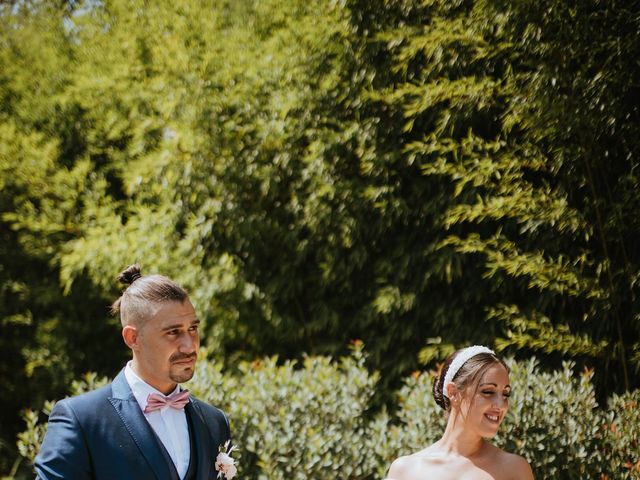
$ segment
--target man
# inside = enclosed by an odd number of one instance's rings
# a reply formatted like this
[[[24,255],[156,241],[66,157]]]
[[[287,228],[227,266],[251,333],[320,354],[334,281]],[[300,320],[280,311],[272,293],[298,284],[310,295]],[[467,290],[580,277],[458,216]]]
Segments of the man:
[[[223,412],[189,395],[179,384],[192,378],[199,344],[198,318],[186,292],[172,280],[159,275],[141,276],[139,267],[133,264],[120,274],[120,280],[129,285],[112,307],[113,312],[121,316],[123,340],[132,351],[133,357],[109,386],[58,402],[49,417],[49,427],[35,462],[36,475],[42,480],[63,479],[171,480],[212,479],[217,477],[214,463],[220,447],[230,439],[229,423]]]

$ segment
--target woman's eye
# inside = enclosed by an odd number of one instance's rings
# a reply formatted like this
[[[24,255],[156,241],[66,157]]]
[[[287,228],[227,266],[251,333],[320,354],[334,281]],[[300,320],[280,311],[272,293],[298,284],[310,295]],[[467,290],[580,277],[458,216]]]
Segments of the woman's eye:
[[[481,392],[482,394],[487,395],[491,395],[495,392],[490,390],[489,390],[485,390]]]

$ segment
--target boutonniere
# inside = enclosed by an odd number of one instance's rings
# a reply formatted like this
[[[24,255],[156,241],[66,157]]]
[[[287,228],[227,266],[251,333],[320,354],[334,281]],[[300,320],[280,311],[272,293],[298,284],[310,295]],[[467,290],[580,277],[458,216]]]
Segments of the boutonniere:
[[[217,478],[220,479],[231,480],[236,475],[237,471],[236,462],[231,456],[233,450],[237,448],[235,445],[231,445],[230,440],[227,440],[224,445],[219,446],[219,453],[216,459],[215,468],[218,473]]]

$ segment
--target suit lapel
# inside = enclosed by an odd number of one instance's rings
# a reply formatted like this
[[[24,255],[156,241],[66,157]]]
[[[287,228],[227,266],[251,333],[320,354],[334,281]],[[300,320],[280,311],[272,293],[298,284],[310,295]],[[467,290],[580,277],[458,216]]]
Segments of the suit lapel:
[[[152,470],[158,479],[165,479],[171,477],[171,473],[159,447],[156,436],[141,410],[139,405],[133,395],[124,375],[124,371],[121,371],[112,383],[112,391],[113,397],[108,398],[111,403],[146,460]]]
[[[209,479],[212,466],[212,460],[217,454],[217,446],[211,444],[209,433],[204,420],[198,408],[192,399],[185,408],[190,416],[192,421],[195,446],[197,454],[197,479]],[[215,447],[216,451],[213,450]]]

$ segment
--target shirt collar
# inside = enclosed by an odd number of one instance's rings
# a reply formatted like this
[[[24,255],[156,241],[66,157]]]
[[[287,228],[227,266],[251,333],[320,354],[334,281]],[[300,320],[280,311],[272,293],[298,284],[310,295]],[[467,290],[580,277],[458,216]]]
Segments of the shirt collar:
[[[144,381],[136,374],[131,366],[132,361],[129,361],[125,368],[124,374],[133,394],[143,412],[147,405],[147,399],[150,393],[154,393],[166,396],[161,392]],[[175,390],[169,394],[172,394],[181,391],[180,385],[176,385]]]

